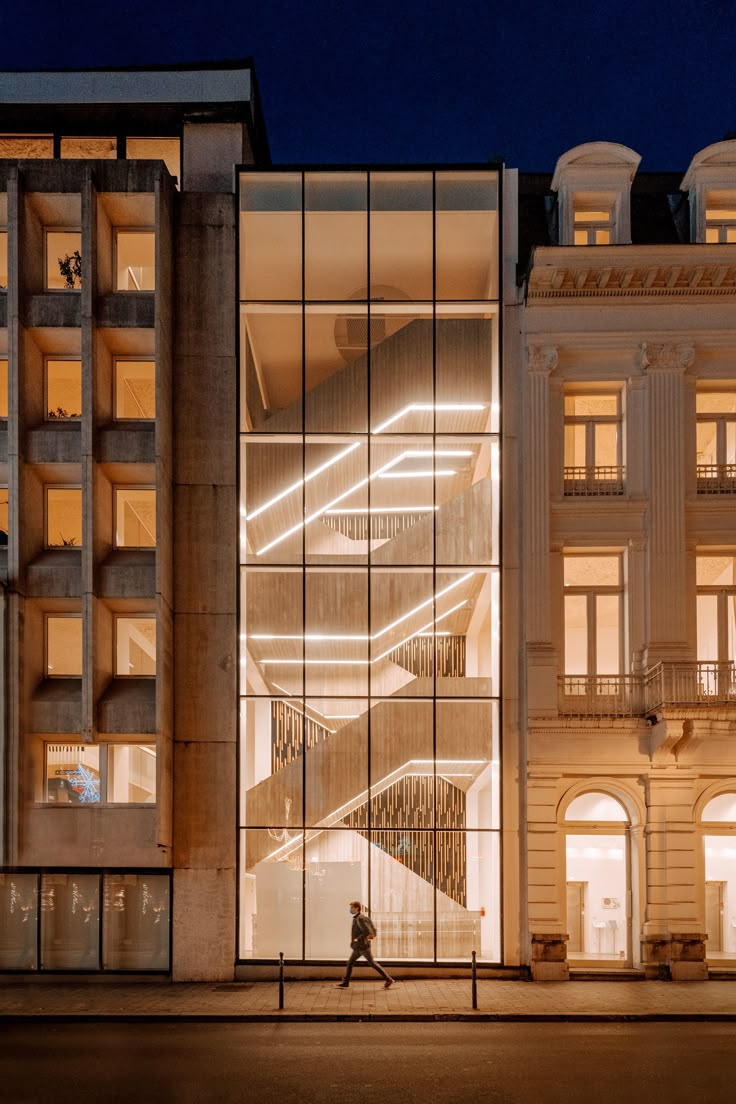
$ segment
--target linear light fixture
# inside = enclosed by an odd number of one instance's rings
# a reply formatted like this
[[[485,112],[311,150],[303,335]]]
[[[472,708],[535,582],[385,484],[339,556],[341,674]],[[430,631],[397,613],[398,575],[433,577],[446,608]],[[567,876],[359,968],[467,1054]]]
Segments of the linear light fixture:
[[[419,412],[479,412],[486,409],[487,404],[483,403],[415,403],[407,406],[373,429],[372,434],[379,434],[387,428],[410,413]]]
[[[358,448],[362,442],[358,441],[351,444],[308,474],[304,478],[300,479],[247,515],[242,510],[241,513],[249,522],[299,488],[312,480]]]
[[[345,641],[355,641],[360,642],[378,639],[386,633],[431,604],[474,576],[476,572],[472,571],[467,573],[410,610],[381,630],[373,635],[307,634],[247,634],[247,638],[253,640],[280,640]],[[241,634],[241,640],[246,640],[246,634]]]
[[[257,551],[256,555],[261,556],[321,516],[367,484],[380,477],[406,459],[434,458],[436,456],[465,456],[472,455],[472,450],[406,450],[389,461],[375,472],[360,481],[301,521],[297,523],[272,541]],[[403,478],[411,477],[411,473],[402,473]],[[430,477],[435,473],[429,472]]]

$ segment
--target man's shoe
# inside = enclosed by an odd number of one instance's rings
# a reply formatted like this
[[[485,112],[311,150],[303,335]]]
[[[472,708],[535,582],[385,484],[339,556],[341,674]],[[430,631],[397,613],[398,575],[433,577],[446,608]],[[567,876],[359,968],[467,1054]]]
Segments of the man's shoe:
[[[333,987],[340,989],[347,989],[349,988],[349,984],[342,982],[337,984]]]
[[[384,982],[383,988],[386,989],[390,989],[395,983],[395,979],[388,979],[388,980]]]

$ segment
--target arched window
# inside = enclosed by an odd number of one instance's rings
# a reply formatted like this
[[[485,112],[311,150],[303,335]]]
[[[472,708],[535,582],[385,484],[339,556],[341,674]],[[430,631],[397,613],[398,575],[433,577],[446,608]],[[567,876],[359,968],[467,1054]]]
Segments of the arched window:
[[[702,820],[706,822],[729,822],[736,825],[736,793],[732,792],[719,795],[709,801],[703,809]]]
[[[707,832],[703,837],[705,862],[705,929],[707,933],[707,956],[710,961],[736,958],[736,840],[733,833],[736,828],[736,792],[726,792],[716,796],[706,803],[702,812],[701,821],[708,825]]]
[[[565,816],[565,821],[622,822],[628,822],[628,815],[619,801],[607,794],[600,792],[590,792],[581,795],[574,799],[568,807]]]

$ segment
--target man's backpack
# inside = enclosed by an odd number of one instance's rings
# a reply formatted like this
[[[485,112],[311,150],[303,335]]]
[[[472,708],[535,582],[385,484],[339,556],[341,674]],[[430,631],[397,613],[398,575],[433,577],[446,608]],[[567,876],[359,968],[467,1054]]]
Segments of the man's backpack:
[[[361,918],[365,936],[375,938],[377,935],[377,930],[375,924],[369,916],[363,914]]]

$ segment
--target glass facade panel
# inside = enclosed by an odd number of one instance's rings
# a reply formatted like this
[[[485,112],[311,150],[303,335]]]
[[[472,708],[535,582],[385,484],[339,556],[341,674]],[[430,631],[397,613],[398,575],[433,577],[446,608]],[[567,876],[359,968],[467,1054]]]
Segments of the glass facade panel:
[[[100,918],[99,877],[95,874],[43,874],[41,884],[41,968],[47,970],[99,970],[99,922]]]
[[[156,546],[156,489],[136,488],[114,488],[115,510],[115,547],[151,548]]]
[[[47,358],[46,363],[46,419],[51,421],[80,418],[82,410],[82,394],[81,361],[77,359],[57,359]]]
[[[452,959],[472,944],[486,959],[500,956],[498,699],[500,662],[498,309],[496,175],[492,173],[244,173],[241,182],[241,669],[240,812],[241,818],[240,957],[344,958],[349,933],[348,900],[363,900],[379,924],[378,956],[423,960]]]
[[[8,236],[6,231],[0,231],[0,290],[6,290],[8,282]]]
[[[46,487],[46,547],[51,548],[61,548],[65,549],[82,546],[82,488],[64,488]]]
[[[0,358],[0,418],[7,419],[8,415],[8,404],[9,400],[8,385],[8,363],[7,359]]]
[[[152,616],[142,616],[140,617],[117,617],[115,623],[116,632],[115,655],[115,675],[125,677],[155,676],[156,672],[156,619]]]
[[[46,289],[68,291],[80,289],[82,280],[81,232],[74,230],[48,230],[46,234]]]
[[[155,289],[155,235],[154,231],[138,230],[118,230],[116,234],[116,291],[146,291]]]
[[[8,514],[9,506],[9,495],[7,486],[0,486],[0,547],[8,545],[8,526],[9,518]]]
[[[38,968],[37,951],[38,895],[38,876],[31,873],[0,873],[0,970],[34,970]]]
[[[89,138],[81,137],[61,137],[61,157],[67,159],[117,159],[117,139],[113,137],[108,138],[100,137]]]
[[[54,155],[53,150],[53,138],[49,135],[1,135],[0,140],[0,159],[15,159],[19,158],[38,159],[52,159]]]
[[[588,675],[588,630],[587,599],[586,595],[565,595],[564,601],[565,619],[565,673],[569,675]]]
[[[180,182],[181,166],[180,140],[176,138],[136,138],[128,137],[126,141],[126,159],[150,159],[163,160],[170,174]]]
[[[45,744],[45,802],[56,804],[98,804],[101,800],[101,749],[100,745],[78,744]]]
[[[111,803],[132,804],[150,804],[156,802],[156,748],[151,745],[129,745],[109,744],[106,749],[107,753],[107,801]]]
[[[166,971],[169,967],[169,951],[170,879],[164,875],[134,874],[105,874],[103,884],[103,941],[102,946],[103,968],[111,970]]]
[[[155,362],[151,360],[127,360],[115,359],[115,393],[114,416],[116,420],[150,420],[155,418]]]
[[[46,677],[78,677],[82,676],[83,634],[82,616],[47,616],[46,621]]]

